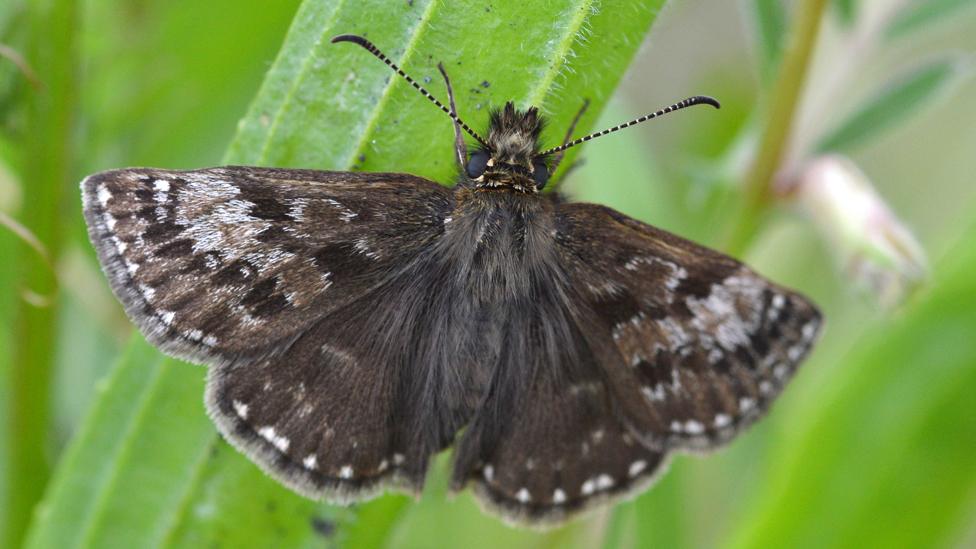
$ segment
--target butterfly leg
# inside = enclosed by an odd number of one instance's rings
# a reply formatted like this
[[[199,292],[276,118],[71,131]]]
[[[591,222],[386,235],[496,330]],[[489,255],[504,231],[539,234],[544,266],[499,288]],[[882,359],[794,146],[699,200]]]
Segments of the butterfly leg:
[[[581,118],[586,111],[589,105],[589,100],[585,99],[581,107],[575,116],[568,129],[565,135],[561,146],[565,145],[571,141],[573,134],[578,123]],[[556,152],[548,172],[553,175],[561,162],[566,151]]]
[[[438,63],[438,68],[444,78],[447,89],[449,103],[453,121],[455,133],[455,147],[456,159],[461,170],[464,170],[467,160],[467,151],[465,142],[463,138],[461,125],[458,120],[453,90],[448,76],[444,68],[442,63]]]

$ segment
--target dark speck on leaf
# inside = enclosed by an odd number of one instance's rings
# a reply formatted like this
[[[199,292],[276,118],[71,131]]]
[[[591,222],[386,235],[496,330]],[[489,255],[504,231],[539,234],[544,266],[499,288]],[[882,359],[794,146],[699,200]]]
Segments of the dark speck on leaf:
[[[426,76],[423,78],[423,82],[426,84],[431,82],[431,78],[430,76]]]
[[[360,162],[364,162],[366,158],[365,154],[360,154],[357,158],[358,161]]]
[[[489,88],[490,86],[490,82],[486,80],[485,80],[480,83],[481,87],[485,88]]]
[[[311,526],[316,533],[326,538],[332,537],[335,533],[336,527],[335,523],[327,519],[316,517],[311,518]]]

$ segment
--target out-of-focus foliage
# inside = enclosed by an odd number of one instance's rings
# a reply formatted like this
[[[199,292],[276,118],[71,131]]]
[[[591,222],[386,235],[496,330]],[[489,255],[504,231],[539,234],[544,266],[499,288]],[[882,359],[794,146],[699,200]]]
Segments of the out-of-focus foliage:
[[[906,117],[912,115],[932,101],[933,97],[952,83],[952,77],[958,74],[963,68],[957,59],[937,59],[929,62],[907,75],[901,75],[885,85],[883,89],[843,121],[833,130],[822,138],[816,147],[821,152],[851,149],[862,143],[869,142],[874,135],[900,122]]]
[[[213,2],[33,1],[0,2],[0,44],[23,56],[38,83],[0,54],[0,210],[37,233],[53,261],[48,267],[15,233],[0,227],[0,470],[8,472],[22,441],[10,438],[9,395],[41,390],[52,414],[38,440],[54,474],[30,523],[11,524],[7,503],[17,499],[7,474],[0,479],[0,546],[28,529],[31,547],[228,546],[472,547],[969,546],[976,544],[976,469],[971,465],[976,425],[968,393],[976,386],[976,295],[975,214],[976,89],[967,69],[976,46],[974,1],[833,0],[804,87],[770,216],[744,258],[773,279],[807,293],[822,306],[829,322],[824,340],[766,419],[727,448],[703,459],[679,456],[654,488],[634,500],[549,532],[515,530],[480,512],[469,493],[447,499],[446,456],[439,457],[420,501],[393,494],[351,509],[313,503],[289,493],[221,441],[202,411],[202,369],[162,357],[131,331],[94,261],[81,221],[76,182],[91,171],[128,165],[196,167],[228,161],[285,166],[403,170],[449,182],[451,127],[445,117],[368,55],[349,44],[326,45],[331,33],[365,32],[440,96],[436,61],[447,60],[462,117],[483,126],[487,108],[508,99],[541,104],[554,120],[547,137],[555,142],[585,96],[596,101],[583,126],[606,127],[684,96],[704,92],[723,100],[721,112],[689,111],[605,138],[574,151],[585,161],[562,189],[714,246],[721,245],[745,168],[754,157],[766,103],[777,80],[801,0],[669,1],[619,92],[601,115],[599,106],[609,97],[662,2],[614,11],[607,2],[567,0],[554,4],[404,2]],[[900,307],[882,310],[830,261],[837,243],[822,239],[815,220],[793,211],[804,166],[826,154],[846,153],[903,228],[914,231],[930,258],[930,278]],[[45,268],[57,273],[51,316],[25,317],[25,304]],[[24,321],[46,329],[51,344],[24,353],[18,350]]]

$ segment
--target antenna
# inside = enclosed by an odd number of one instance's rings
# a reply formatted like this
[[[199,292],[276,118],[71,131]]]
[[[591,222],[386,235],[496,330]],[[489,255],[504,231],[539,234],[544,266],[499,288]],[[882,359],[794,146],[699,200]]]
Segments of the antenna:
[[[350,42],[358,45],[364,48],[391,68],[444,112],[453,120],[460,124],[461,128],[485,148],[489,148],[487,142],[473,130],[454,113],[434,97],[423,87],[401,69],[385,55],[372,43],[363,37],[356,35],[343,34],[333,37],[330,43],[346,42]]]
[[[693,96],[655,112],[640,117],[623,124],[618,125],[598,132],[593,133],[564,144],[539,153],[539,156],[545,156],[562,151],[588,141],[660,116],[675,111],[699,104],[707,104],[720,109],[720,103],[713,98],[706,96]]]

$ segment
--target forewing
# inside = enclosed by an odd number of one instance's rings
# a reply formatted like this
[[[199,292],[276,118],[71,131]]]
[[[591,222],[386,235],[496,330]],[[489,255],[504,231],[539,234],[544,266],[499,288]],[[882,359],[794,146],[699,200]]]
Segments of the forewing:
[[[729,440],[734,434],[760,417],[788,381],[817,338],[822,318],[814,305],[803,296],[769,282],[738,261],[632,219],[607,208],[589,204],[563,204],[559,214],[559,249],[575,290],[580,324],[588,327],[586,334],[629,425],[648,446],[660,449],[706,449]]]
[[[238,167],[226,167],[189,171],[127,169],[102,172],[82,181],[84,211],[90,236],[113,289],[128,314],[147,338],[169,354],[195,362],[224,363],[258,360],[282,351],[320,318],[369,291],[416,256],[419,250],[442,232],[443,218],[450,207],[450,191],[428,180],[403,174],[374,174]]]

